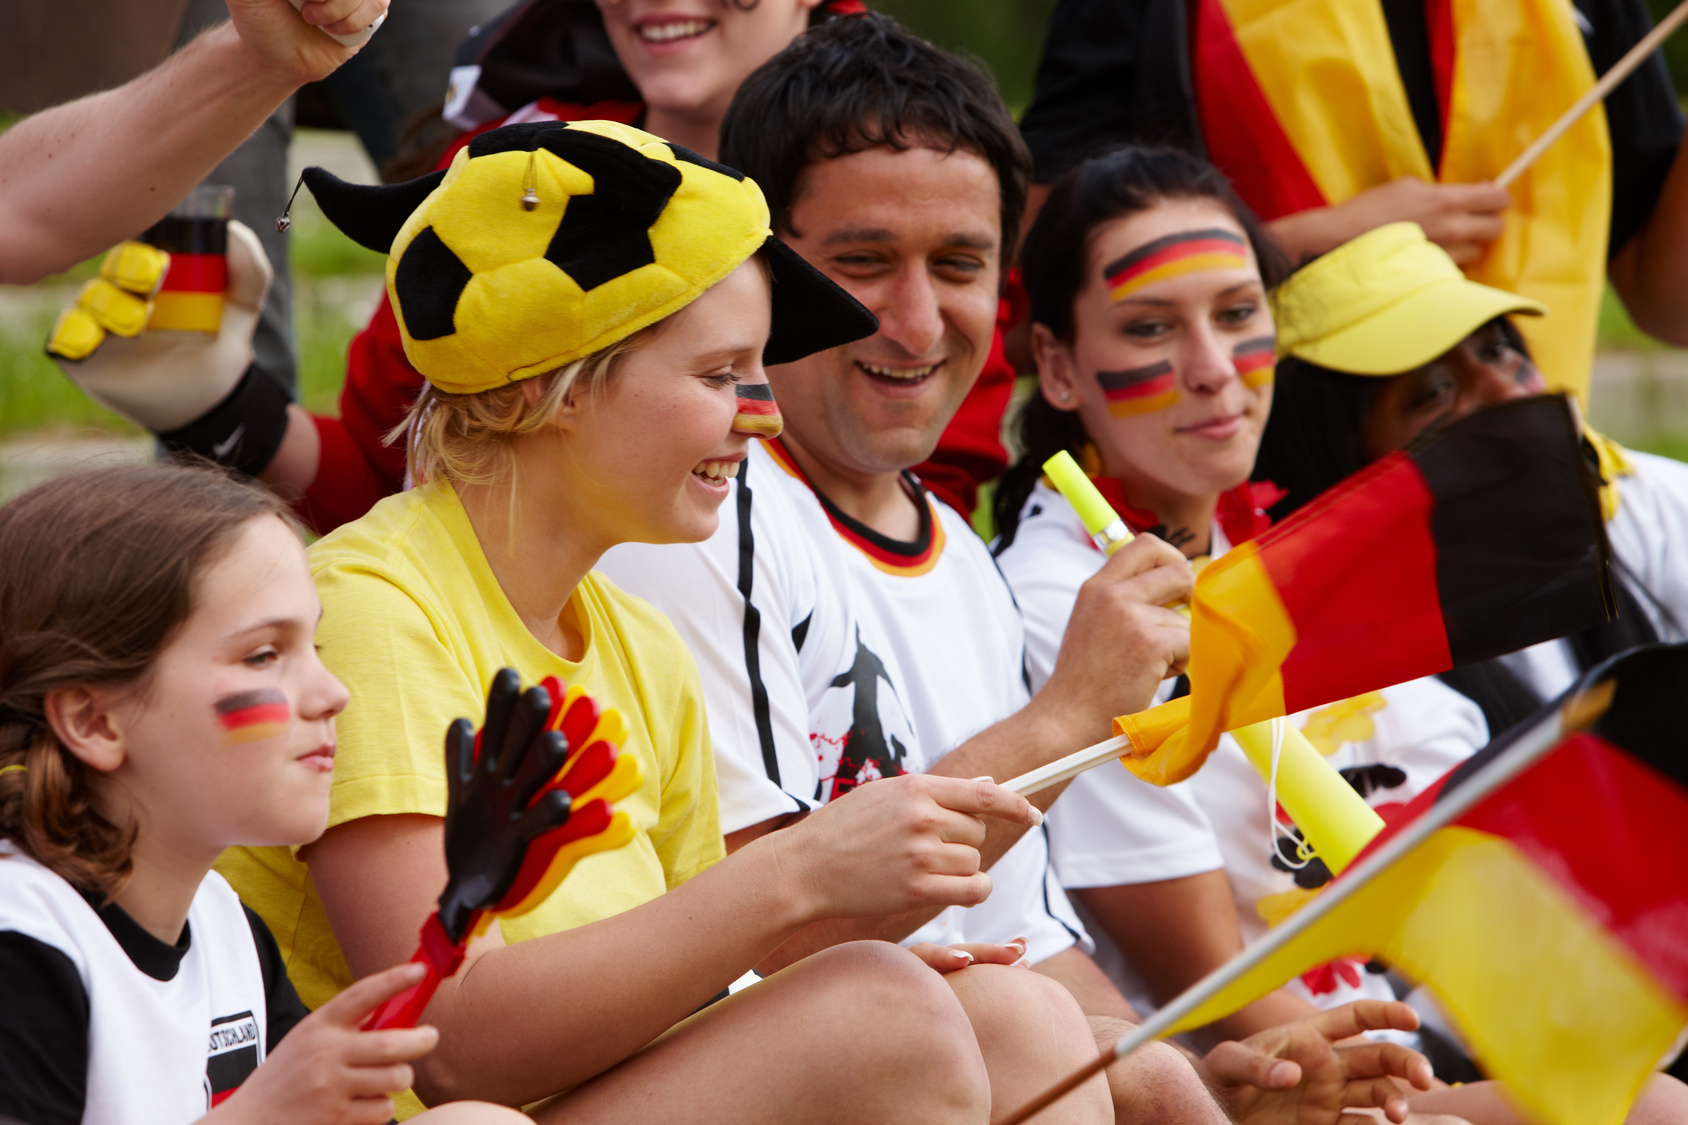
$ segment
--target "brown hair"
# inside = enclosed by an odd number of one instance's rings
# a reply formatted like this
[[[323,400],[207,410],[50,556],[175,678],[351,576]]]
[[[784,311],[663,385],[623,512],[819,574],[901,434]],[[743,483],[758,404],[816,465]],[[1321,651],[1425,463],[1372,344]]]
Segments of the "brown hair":
[[[228,549],[240,529],[251,520],[271,514],[297,528],[279,499],[209,465],[120,466],[64,476],[28,491],[0,508],[0,836],[84,891],[113,896],[128,878],[135,826],[113,823],[95,807],[92,770],[61,744],[45,716],[45,698],[54,690],[77,685],[142,688],[154,662],[192,613],[197,576]]]

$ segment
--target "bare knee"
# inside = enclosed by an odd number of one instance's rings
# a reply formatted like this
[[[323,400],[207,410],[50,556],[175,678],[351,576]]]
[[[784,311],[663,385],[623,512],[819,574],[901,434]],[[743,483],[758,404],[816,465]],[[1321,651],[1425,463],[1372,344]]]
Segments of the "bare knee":
[[[980,964],[944,978],[966,1010],[991,1079],[992,1117],[999,1117],[1028,1103],[1052,1084],[1096,1058],[1096,1047],[1086,1018],[1071,994],[1058,981],[1023,968]],[[1105,1081],[1100,1076],[1087,1082],[1037,1118],[1041,1122],[1101,1122],[1113,1120]]]
[[[1626,1119],[1625,1125],[1681,1125],[1688,1120],[1688,1085],[1669,1075],[1655,1074],[1647,1081]]]
[[[1228,1119],[1194,1069],[1182,1054],[1165,1042],[1153,1042],[1144,1045],[1122,1060],[1110,1066],[1107,1075],[1118,1122],[1158,1122],[1172,1120],[1182,1122],[1224,1124]]]
[[[824,1031],[832,1071],[848,1082],[853,1097],[861,1097],[861,1074],[876,1074],[889,1087],[901,1087],[899,1110],[913,1108],[907,1101],[914,1090],[929,1108],[911,1115],[914,1120],[985,1121],[989,1104],[989,1080],[966,1012],[939,974],[905,950],[885,942],[863,941],[832,947],[804,959],[784,972],[803,974],[812,993],[810,999],[825,1019],[814,1026]]]
[[[979,965],[943,978],[962,1002],[982,1050],[1005,1045],[1011,1040],[1016,1051],[1038,1050],[1052,1063],[1077,1060],[1080,1066],[1094,1057],[1093,1042],[1084,1015],[1073,996],[1058,982],[1023,968],[995,965]]]
[[[531,1125],[531,1119],[513,1109],[485,1102],[471,1101],[458,1101],[437,1107],[410,1119],[426,1125]]]

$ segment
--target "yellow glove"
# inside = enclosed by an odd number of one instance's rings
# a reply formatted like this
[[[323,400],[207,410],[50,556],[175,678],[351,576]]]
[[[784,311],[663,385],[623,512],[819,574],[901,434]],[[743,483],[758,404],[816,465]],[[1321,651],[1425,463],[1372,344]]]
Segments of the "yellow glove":
[[[253,361],[252,336],[274,272],[254,232],[232,219],[227,227],[228,282],[220,328],[216,334],[144,331],[151,300],[168,267],[169,255],[150,246],[126,241],[108,253],[99,278],[85,285],[75,306],[62,313],[46,346],[67,377],[94,400],[145,429],[166,434],[200,418],[229,395]]]

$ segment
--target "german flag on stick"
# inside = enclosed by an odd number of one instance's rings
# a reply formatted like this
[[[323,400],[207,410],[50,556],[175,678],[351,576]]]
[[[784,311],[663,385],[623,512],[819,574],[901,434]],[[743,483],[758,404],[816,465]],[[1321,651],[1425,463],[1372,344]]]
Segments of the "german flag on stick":
[[[1313,965],[1355,953],[1378,955],[1436,993],[1488,1074],[1502,1080],[1526,1117],[1543,1125],[1618,1125],[1646,1079],[1688,1029],[1688,943],[1682,940],[1688,897],[1688,762],[1681,745],[1688,722],[1688,644],[1634,649],[1591,672],[1564,700],[1495,742],[1424,792],[1376,838],[1358,862],[1276,930],[1173,1001],[1097,1061],[1105,1065],[1152,1039],[1209,1023],[1260,997]],[[1018,1122],[1050,1102],[1047,1094],[1009,1120]],[[1049,1094],[1073,1088],[1068,1079]]]
[[[1132,744],[1123,764],[1143,779],[1166,786],[1198,770],[1223,732],[1435,673],[1579,631],[1610,616],[1608,554],[1595,481],[1579,450],[1577,421],[1564,396],[1539,396],[1481,410],[1372,465],[1201,571],[1191,600],[1190,696],[1115,721],[1115,730]]]

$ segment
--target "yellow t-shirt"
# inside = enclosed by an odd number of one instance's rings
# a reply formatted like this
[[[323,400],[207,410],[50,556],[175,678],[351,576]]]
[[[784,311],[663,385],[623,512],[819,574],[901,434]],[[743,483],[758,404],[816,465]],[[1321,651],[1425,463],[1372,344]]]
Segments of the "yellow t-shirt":
[[[577,665],[542,647],[522,623],[497,582],[455,492],[443,482],[386,498],[363,517],[320,540],[309,555],[324,613],[318,636],[324,663],[349,687],[350,703],[337,722],[338,744],[331,798],[330,827],[367,816],[415,813],[444,817],[447,797],[443,746],[446,728],[458,716],[480,723],[491,678],[503,667],[514,667],[528,684],[553,674],[570,686],[581,685],[602,707],[619,709],[629,730],[622,752],[637,756],[644,778],[639,790],[617,806],[628,812],[636,834],[627,846],[584,858],[550,897],[522,917],[500,920],[508,943],[584,925],[639,905],[690,879],[725,855],[703,700],[694,661],[665,616],[593,571],[579,586],[571,603],[587,649]],[[264,919],[281,947],[290,977],[307,1005],[316,1008],[352,982],[305,864],[291,847],[230,849],[216,867]]]

